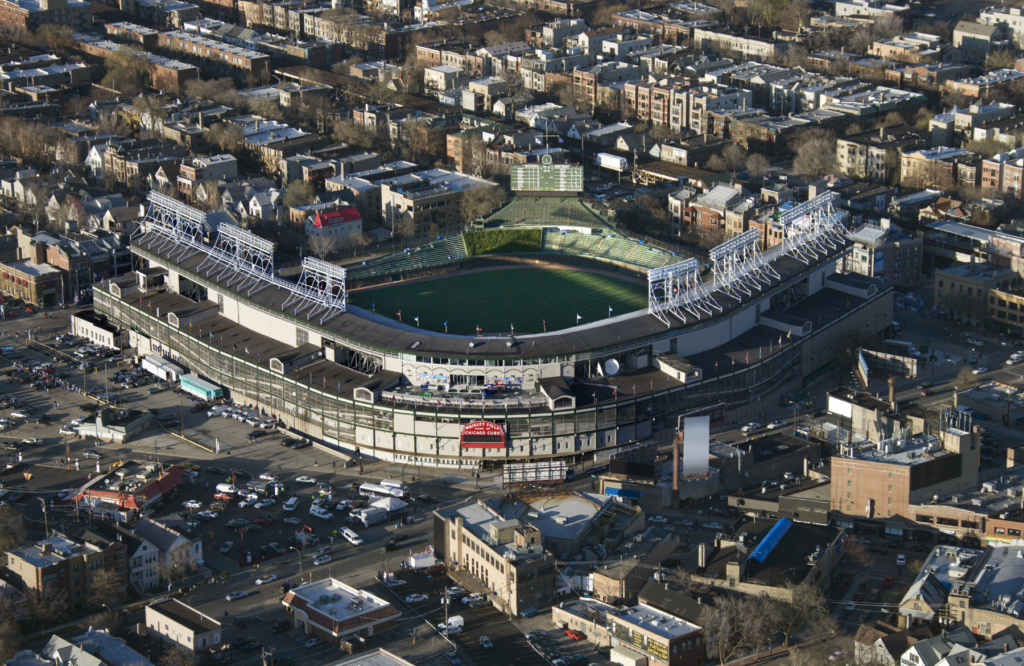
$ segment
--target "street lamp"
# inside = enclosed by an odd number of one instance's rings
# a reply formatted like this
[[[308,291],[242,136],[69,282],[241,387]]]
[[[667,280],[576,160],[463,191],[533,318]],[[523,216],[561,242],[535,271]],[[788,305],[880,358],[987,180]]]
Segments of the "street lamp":
[[[301,584],[302,572],[302,552],[294,546],[289,546],[289,550],[294,550],[298,553],[299,570],[300,582]]]

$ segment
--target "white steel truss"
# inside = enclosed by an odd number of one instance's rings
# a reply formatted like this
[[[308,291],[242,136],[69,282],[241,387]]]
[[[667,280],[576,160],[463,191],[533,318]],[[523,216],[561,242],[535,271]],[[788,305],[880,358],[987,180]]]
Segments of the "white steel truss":
[[[148,196],[150,204],[143,222],[136,231],[133,238],[144,233],[155,234],[158,238],[153,245],[154,250],[165,253],[168,257],[179,262],[200,251],[205,247],[202,241],[204,233],[208,225],[205,213],[158,192],[152,191]]]
[[[670,325],[669,314],[673,315],[687,324],[688,314],[699,320],[704,315],[712,315],[714,309],[722,310],[700,277],[700,264],[696,259],[690,258],[673,264],[653,269],[648,272],[649,284],[649,312],[665,324]]]
[[[306,316],[307,321],[317,314],[323,313],[319,320],[321,324],[336,315],[346,311],[346,272],[343,268],[315,258],[307,257],[302,262],[303,270],[297,283],[283,305],[283,309],[294,307],[293,313],[298,316],[300,312],[308,309]]]
[[[783,229],[783,241],[777,248],[780,254],[786,254],[806,264],[813,262],[844,245],[848,234],[842,223],[844,215],[835,210],[834,203],[839,197],[835,192],[827,192],[784,213],[779,221]]]
[[[219,226],[217,240],[211,253],[199,268],[203,267],[211,260],[215,265],[210,267],[210,273],[217,268],[222,269],[215,276],[216,280],[227,277],[226,286],[235,286],[240,291],[247,286],[246,295],[250,296],[254,293],[277,282],[274,275],[273,250],[273,243],[230,223],[223,223]]]
[[[713,288],[741,302],[744,295],[750,296],[770,285],[773,279],[778,279],[779,275],[764,258],[760,251],[760,233],[756,230],[750,230],[712,249],[710,253],[715,277]]]

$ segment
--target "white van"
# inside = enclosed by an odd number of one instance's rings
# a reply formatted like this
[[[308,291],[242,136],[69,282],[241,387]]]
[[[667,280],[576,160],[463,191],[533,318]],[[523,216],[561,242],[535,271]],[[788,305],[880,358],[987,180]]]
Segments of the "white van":
[[[217,485],[215,489],[219,492],[230,494],[234,494],[238,491],[233,485],[229,484],[222,483]]]
[[[339,531],[343,537],[353,545],[358,546],[364,545],[364,543],[360,536],[354,531],[346,527],[342,527]]]
[[[207,411],[207,416],[210,417],[220,416],[224,412],[232,408],[227,405],[218,405],[213,407]]]
[[[283,506],[284,512],[289,513],[293,512],[296,510],[300,500],[296,497],[292,497],[285,502]]]
[[[310,515],[326,520],[330,520],[333,519],[333,514],[319,507],[312,507],[310,510]]]

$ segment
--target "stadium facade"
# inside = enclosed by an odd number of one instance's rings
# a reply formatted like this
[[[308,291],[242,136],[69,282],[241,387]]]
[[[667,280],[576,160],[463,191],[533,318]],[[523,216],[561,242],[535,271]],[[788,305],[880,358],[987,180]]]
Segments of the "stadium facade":
[[[236,403],[256,406],[328,448],[403,464],[472,470],[506,463],[559,460],[580,464],[671,432],[679,415],[706,413],[715,421],[754,420],[829,367],[836,354],[852,341],[880,333],[892,322],[892,288],[879,280],[836,273],[849,244],[818,245],[814,252],[765,253],[760,287],[732,289],[727,282],[709,281],[714,308],[698,317],[644,310],[545,334],[460,336],[423,330],[344,304],[344,272],[309,261],[297,287],[274,271],[271,246],[230,224],[223,214],[206,214],[159,195],[152,195],[149,214],[131,246],[138,270],[94,286],[96,309],[127,330],[139,354],[158,354],[225,388]],[[553,218],[544,232],[562,250],[544,253],[550,263],[581,258],[567,253],[563,227]],[[679,259],[663,252],[666,265]]]

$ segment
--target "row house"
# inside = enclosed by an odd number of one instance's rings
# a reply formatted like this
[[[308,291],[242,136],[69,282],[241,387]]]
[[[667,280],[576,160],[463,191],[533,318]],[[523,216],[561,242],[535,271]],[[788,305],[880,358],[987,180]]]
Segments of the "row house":
[[[612,37],[618,34],[633,34],[632,28],[614,27],[608,27],[586,30],[568,39],[568,43],[567,48],[571,48],[576,47],[581,49],[583,53],[587,55],[591,66],[596,65],[601,51],[601,44],[604,40]]]
[[[150,51],[158,47],[159,31],[129,22],[107,23],[106,28],[107,34],[111,37],[126,42],[131,42],[140,46],[145,50]]]
[[[591,28],[584,19],[560,19],[548,23],[543,26],[536,37],[540,47],[557,49],[564,47],[568,39]]]
[[[903,152],[901,156],[901,183],[905,186],[921,189],[932,188],[947,191],[963,186],[977,186],[981,162],[981,158],[974,153],[963,149],[944,147]]]
[[[723,185],[717,185],[709,192],[691,199],[681,210],[681,223],[683,228],[691,230],[701,235],[723,234],[727,237],[738,235],[747,230],[746,222],[754,216],[756,208],[753,198],[745,197],[742,191]]]
[[[15,92],[20,88],[40,87],[44,86],[54,89],[74,88],[88,84],[90,79],[90,67],[77,63],[72,64],[56,65],[38,68],[22,69],[0,72],[0,88],[10,92]]]
[[[761,108],[769,108],[771,104],[771,83],[793,76],[794,70],[756,62],[748,62],[734,65],[730,62],[719,68],[715,67],[703,73],[702,81],[706,82],[732,86],[752,91],[753,106]]]
[[[807,127],[815,126],[839,130],[849,124],[849,117],[841,112],[820,109],[800,114],[794,114],[788,117],[775,117],[756,112],[750,113],[739,110],[715,115],[715,129],[721,129],[718,124],[725,126],[723,138],[730,138],[735,142],[745,147],[751,153],[757,152],[769,157],[782,156],[791,152],[788,142],[797,132]]]
[[[92,3],[79,0],[0,0],[0,25],[31,32],[44,25],[53,25],[66,26],[74,30],[88,29],[92,24]]]
[[[306,14],[310,23],[309,28],[310,36],[320,40],[339,43],[351,50],[358,52],[368,60],[401,60],[415,52],[415,38],[418,33],[428,33],[442,25],[436,22],[408,25],[389,24],[362,16],[341,19],[329,18],[314,14]]]
[[[987,195],[997,195],[1001,197],[1008,197],[1019,201],[1022,197],[1022,178],[1024,178],[1024,148],[1020,148],[994,155],[983,160],[980,186]]]

